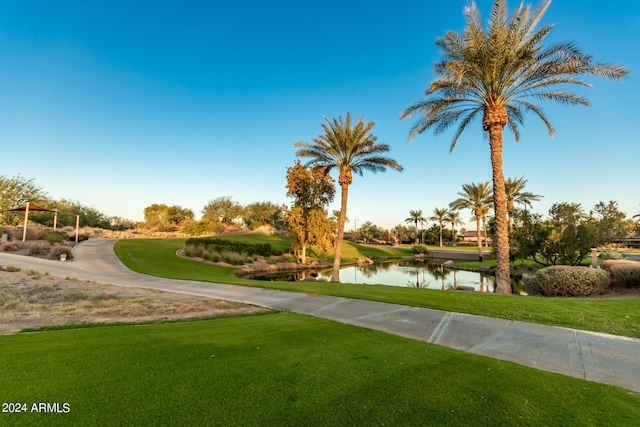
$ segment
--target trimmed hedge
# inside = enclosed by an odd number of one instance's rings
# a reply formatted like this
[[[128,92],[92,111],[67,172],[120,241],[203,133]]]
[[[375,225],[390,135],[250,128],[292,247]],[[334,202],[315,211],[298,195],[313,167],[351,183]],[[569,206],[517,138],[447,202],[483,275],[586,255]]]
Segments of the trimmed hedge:
[[[205,237],[203,238],[190,238],[185,243],[185,247],[204,247],[209,251],[221,253],[226,252],[230,252],[251,255],[249,256],[257,255],[267,257],[272,255],[279,256],[283,254],[283,251],[277,248],[273,248],[269,243],[259,244],[252,244],[211,237]]]
[[[627,288],[640,287],[640,262],[628,260],[607,260],[603,262],[603,268],[610,273],[612,281],[612,286],[617,287],[623,287]]]
[[[610,282],[609,274],[605,270],[586,267],[572,266],[551,266],[536,271],[535,279],[543,294],[547,296],[589,296],[603,294],[609,286]]]

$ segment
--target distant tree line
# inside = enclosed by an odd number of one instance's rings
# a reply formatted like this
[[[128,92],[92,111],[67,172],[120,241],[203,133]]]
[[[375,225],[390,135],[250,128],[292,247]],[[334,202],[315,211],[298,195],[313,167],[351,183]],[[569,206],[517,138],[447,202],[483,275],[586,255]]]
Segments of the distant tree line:
[[[10,209],[21,208],[29,202],[45,208],[58,210],[57,221],[57,227],[76,226],[76,219],[79,215],[79,225],[83,227],[90,227],[114,230],[124,230],[133,228],[137,225],[134,221],[115,216],[109,216],[92,207],[84,205],[80,202],[66,199],[53,199],[47,196],[46,192],[40,186],[35,183],[33,178],[26,178],[20,175],[13,177],[0,176],[0,225],[16,226],[24,222],[24,212],[11,212]],[[29,215],[29,221],[51,227],[54,221],[54,215],[50,212],[32,211]]]
[[[250,203],[244,206],[234,200],[229,196],[223,196],[209,201],[202,209],[200,220],[196,220],[194,211],[177,205],[153,204],[144,209],[144,222],[141,226],[148,230],[164,232],[178,232],[193,236],[196,236],[219,233],[231,227],[244,227],[253,230],[263,226],[271,226],[277,229],[283,227],[283,207],[268,201]]]

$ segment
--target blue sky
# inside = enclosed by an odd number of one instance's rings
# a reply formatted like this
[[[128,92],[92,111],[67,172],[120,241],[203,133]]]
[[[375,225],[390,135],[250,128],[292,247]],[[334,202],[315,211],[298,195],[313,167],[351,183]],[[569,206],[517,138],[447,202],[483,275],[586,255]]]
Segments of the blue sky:
[[[356,176],[350,190],[347,228],[370,221],[387,229],[404,222],[410,210],[422,209],[426,216],[455,199],[463,183],[491,180],[488,143],[478,123],[468,129],[452,154],[448,151],[451,135],[423,134],[410,143],[405,140],[413,120],[398,120],[401,110],[418,100],[433,77],[432,68],[440,56],[433,41],[448,30],[463,30],[465,0],[432,1],[243,1],[4,1],[0,3],[0,141],[2,147],[0,175],[33,178],[51,197],[77,200],[110,215],[142,220],[144,208],[155,202],[191,208],[197,215],[209,200],[226,195],[243,204],[260,201],[291,203],[285,196],[286,168],[295,162],[294,141],[309,141],[320,133],[324,115],[330,118],[349,113],[377,123],[373,134],[392,147],[390,153],[406,170]],[[556,24],[549,41],[574,40],[598,61],[621,63],[632,70],[631,78],[623,82],[593,80],[593,89],[578,90],[589,98],[593,108],[547,105],[543,107],[558,133],[552,140],[537,117],[527,116],[519,144],[505,132],[504,167],[506,176],[528,178],[527,190],[545,196],[533,209],[545,214],[553,202],[580,202],[587,211],[599,201],[615,200],[629,216],[640,212],[637,165],[640,154],[640,121],[636,102],[640,95],[640,2],[613,0],[607,2],[563,0],[553,2],[543,22]],[[478,8],[488,17],[491,0],[478,0]]]

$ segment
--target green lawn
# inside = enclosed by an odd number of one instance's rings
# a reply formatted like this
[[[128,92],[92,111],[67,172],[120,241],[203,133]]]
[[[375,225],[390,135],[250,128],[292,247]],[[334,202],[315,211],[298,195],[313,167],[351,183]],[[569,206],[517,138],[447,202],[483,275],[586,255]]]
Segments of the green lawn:
[[[178,257],[175,252],[183,245],[184,239],[132,239],[118,241],[114,250],[124,264],[133,270],[146,274],[171,278],[236,284],[379,301],[510,319],[550,325],[561,326],[640,338],[640,299],[613,300],[609,299],[550,298],[536,297],[504,296],[492,294],[479,294],[377,285],[363,285],[303,282],[278,282],[256,281],[238,278],[233,275],[233,269],[214,266]],[[360,245],[349,245],[355,252]],[[382,248],[386,251],[394,248]]]
[[[70,413],[0,413],[0,425],[131,426],[159,425],[192,426],[361,426],[381,425],[538,426],[589,425],[614,426],[636,425],[640,417],[640,395],[619,388],[580,380],[361,328],[292,313],[276,313],[258,316],[135,326],[112,326],[0,336],[0,401],[25,403],[29,409],[35,402],[68,403]]]

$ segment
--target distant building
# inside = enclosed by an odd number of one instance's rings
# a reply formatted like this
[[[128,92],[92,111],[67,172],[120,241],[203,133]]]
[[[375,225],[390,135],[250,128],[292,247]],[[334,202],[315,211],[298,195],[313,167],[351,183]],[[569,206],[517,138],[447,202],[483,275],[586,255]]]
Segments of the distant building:
[[[477,242],[478,240],[478,232],[474,230],[470,230],[465,232],[462,237],[463,237],[463,241],[468,242]],[[484,232],[481,232],[481,236],[483,243],[484,241]],[[491,240],[490,236],[487,236],[489,242],[491,242]]]

